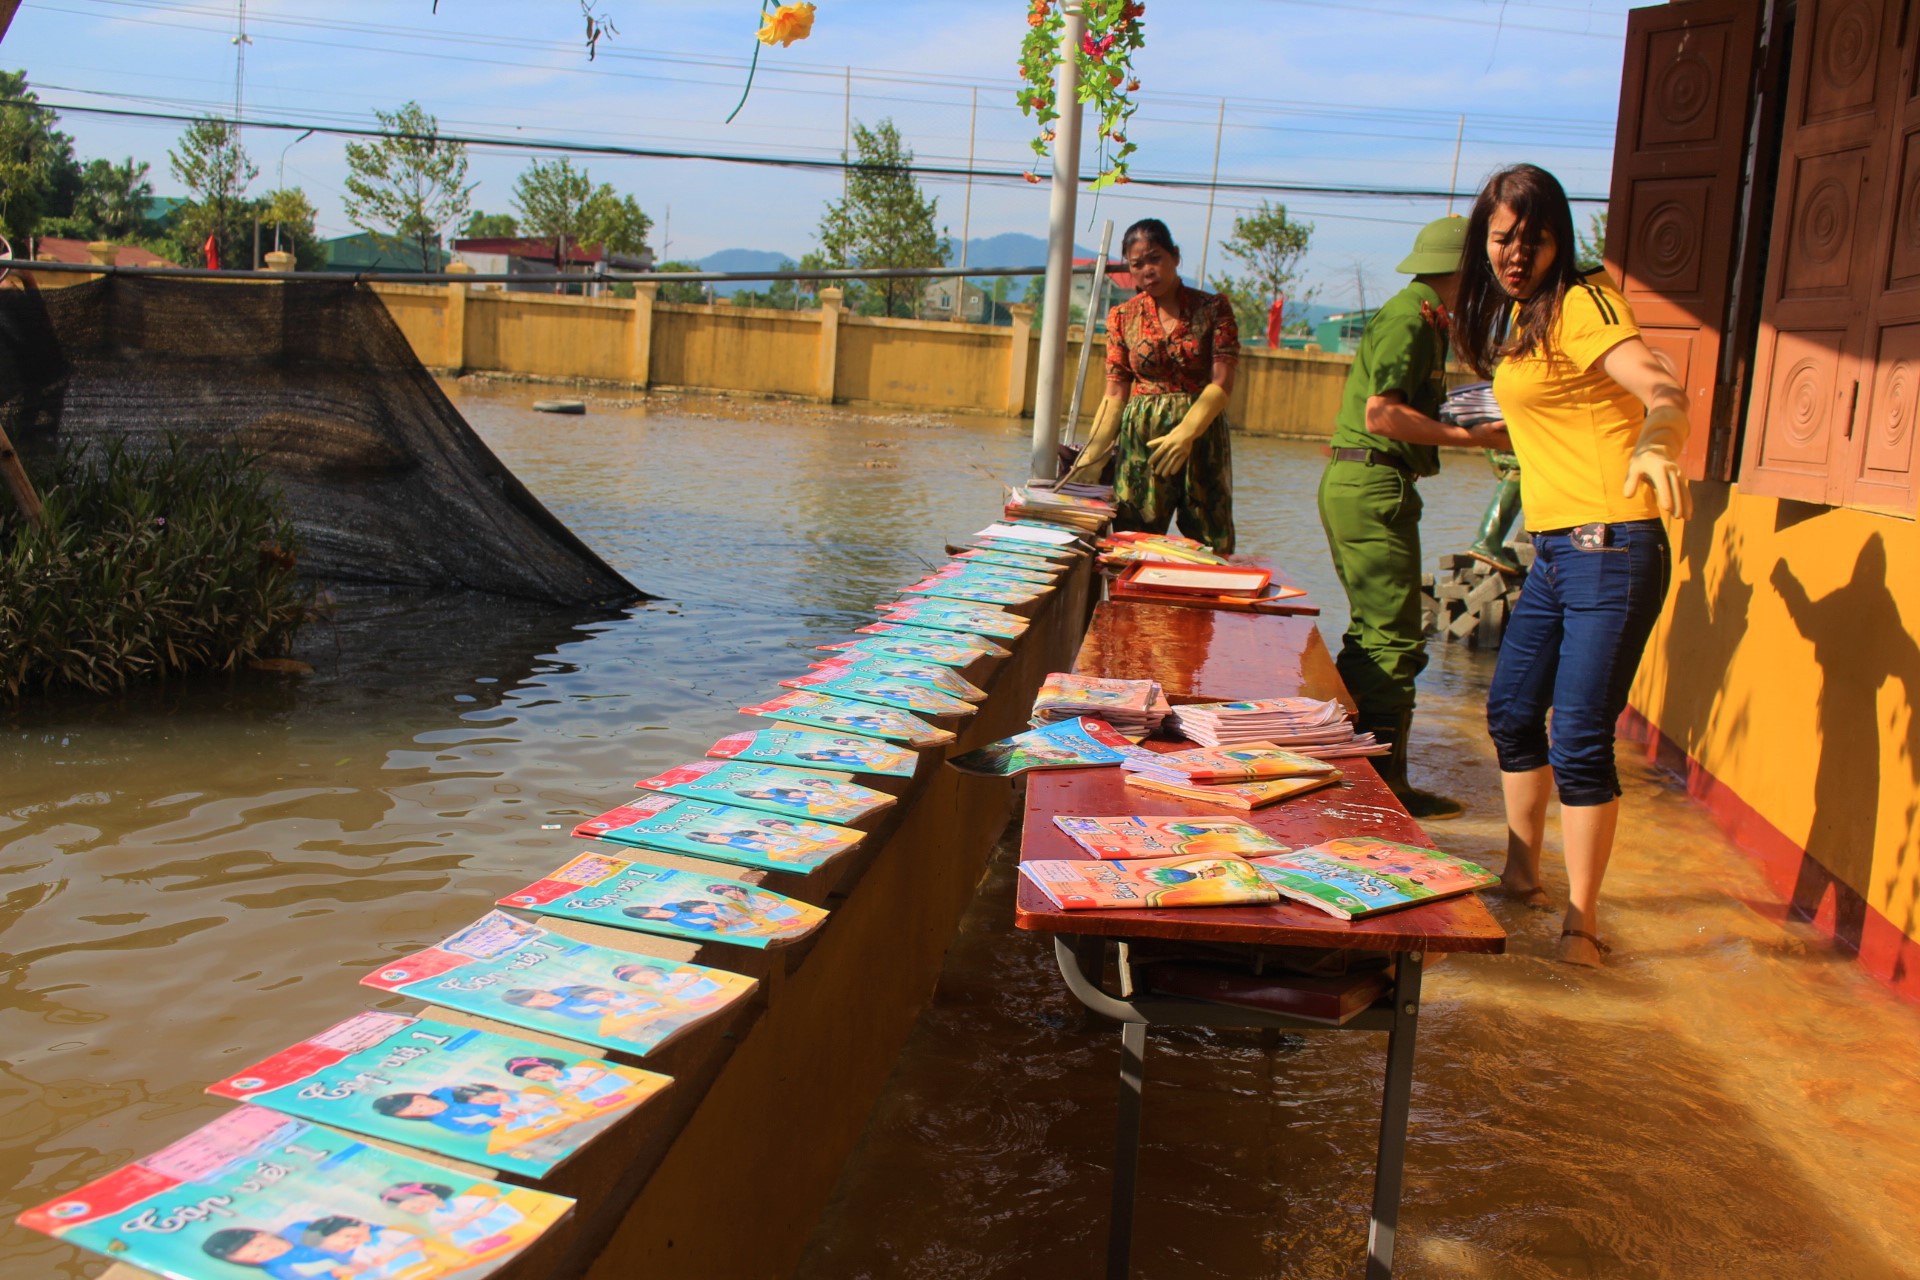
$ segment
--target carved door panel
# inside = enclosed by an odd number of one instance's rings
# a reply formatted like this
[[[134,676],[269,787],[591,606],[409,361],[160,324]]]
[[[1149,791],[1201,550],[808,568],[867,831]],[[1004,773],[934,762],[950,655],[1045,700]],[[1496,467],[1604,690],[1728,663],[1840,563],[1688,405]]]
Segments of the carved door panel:
[[[1877,290],[1880,244],[1889,180],[1888,131],[1903,60],[1898,49],[1906,0],[1800,0],[1795,34],[1776,204],[1741,484],[1750,491],[1816,502],[1844,502],[1855,417],[1873,395],[1870,299]]]
[[[1885,194],[1872,301],[1868,353],[1872,361],[1871,391],[1858,415],[1846,459],[1847,503],[1883,508],[1910,515],[1915,512],[1916,415],[1920,415],[1920,39],[1913,0],[1904,0],[1891,95],[1897,104],[1886,156],[1892,179]]]
[[[1693,0],[1630,11],[1608,225],[1606,266],[1620,285],[1650,346],[1670,362],[1688,394],[1695,431],[1685,458],[1688,476],[1705,479],[1712,434],[1733,430],[1738,388],[1720,385],[1721,344],[1726,331],[1735,237],[1726,233],[1736,221],[1760,8],[1753,0]]]

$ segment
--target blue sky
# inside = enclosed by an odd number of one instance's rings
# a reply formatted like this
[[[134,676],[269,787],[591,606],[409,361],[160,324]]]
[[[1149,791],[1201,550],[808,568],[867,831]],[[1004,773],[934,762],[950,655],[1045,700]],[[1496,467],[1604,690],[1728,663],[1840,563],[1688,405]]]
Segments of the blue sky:
[[[764,52],[752,98],[731,126],[722,123],[740,94],[757,20],[757,0],[596,0],[620,30],[590,63],[579,45],[579,0],[440,0],[437,16],[430,0],[249,0],[244,99],[249,119],[371,125],[373,111],[416,98],[452,133],[830,158],[839,155],[848,105],[857,121],[892,118],[920,158],[964,164],[971,126],[978,163],[1004,169],[1028,164],[1031,122],[1012,107],[1025,0],[820,0],[813,38]],[[1221,97],[1226,99],[1220,178],[1445,188],[1461,114],[1466,117],[1458,171],[1463,189],[1500,164],[1529,159],[1555,170],[1574,194],[1606,193],[1627,0],[1148,0],[1135,166],[1138,176],[1209,177]],[[0,65],[24,68],[47,102],[229,114],[234,99],[236,0],[27,0],[0,50]],[[694,258],[730,246],[804,253],[840,180],[829,174],[694,161],[586,157],[594,177],[638,196],[671,257]],[[1327,304],[1354,302],[1361,279],[1377,297],[1418,225],[1447,211],[1445,201],[1295,196],[1284,202],[1316,227],[1307,270]],[[315,201],[324,234],[353,231],[342,209],[343,141],[258,130],[246,134],[264,189],[283,171]],[[969,214],[962,180],[928,180],[950,234],[1045,233],[1047,190],[1017,182],[975,181]],[[1099,220],[1164,216],[1183,245],[1189,277],[1200,266],[1207,193],[1139,187],[1081,200],[1081,241],[1097,239]],[[177,192],[165,157],[181,126],[66,113],[62,121],[83,156],[134,157],[152,164],[159,193]],[[504,211],[527,153],[475,154],[476,206]],[[1214,211],[1208,271],[1218,272],[1233,217],[1259,197],[1223,190]]]

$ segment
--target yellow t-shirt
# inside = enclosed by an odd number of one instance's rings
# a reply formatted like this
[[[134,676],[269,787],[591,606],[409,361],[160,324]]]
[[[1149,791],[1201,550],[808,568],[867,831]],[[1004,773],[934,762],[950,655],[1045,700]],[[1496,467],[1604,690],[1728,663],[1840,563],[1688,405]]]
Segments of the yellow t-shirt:
[[[1627,302],[1604,272],[1594,272],[1565,295],[1545,350],[1501,362],[1492,384],[1521,466],[1522,502],[1528,531],[1551,530],[1595,522],[1615,522],[1659,517],[1658,503],[1647,486],[1639,486],[1633,497],[1621,497],[1627,466],[1644,418],[1644,406],[1600,368],[1600,358],[1621,341],[1639,334]]]

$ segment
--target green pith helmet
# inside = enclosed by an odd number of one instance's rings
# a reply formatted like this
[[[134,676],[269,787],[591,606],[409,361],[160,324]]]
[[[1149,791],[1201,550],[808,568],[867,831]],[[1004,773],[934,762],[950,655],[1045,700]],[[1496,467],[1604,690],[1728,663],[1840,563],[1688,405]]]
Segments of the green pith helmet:
[[[1400,273],[1416,275],[1448,275],[1459,269],[1465,246],[1467,220],[1459,215],[1450,215],[1428,223],[1417,235],[1412,252],[1396,268]]]

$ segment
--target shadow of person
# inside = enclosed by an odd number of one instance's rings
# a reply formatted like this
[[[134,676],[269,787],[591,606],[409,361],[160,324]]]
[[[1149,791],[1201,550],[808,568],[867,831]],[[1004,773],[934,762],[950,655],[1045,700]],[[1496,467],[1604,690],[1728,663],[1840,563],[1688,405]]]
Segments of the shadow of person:
[[[1891,680],[1902,680],[1909,707],[1920,692],[1920,652],[1886,583],[1887,559],[1882,537],[1876,531],[1862,546],[1850,581],[1815,601],[1782,562],[1775,566],[1770,579],[1802,636],[1812,644],[1820,678],[1814,811],[1793,896],[1794,908],[1816,917],[1831,895],[1835,936],[1857,950],[1868,912],[1864,890],[1869,885],[1878,833],[1884,749],[1892,745],[1909,774],[1901,792],[1920,784],[1920,722],[1910,714],[1904,742],[1884,737],[1878,702],[1880,689]]]
[[[1660,721],[1678,733],[1694,735],[1677,743],[1691,756],[1700,759],[1703,735],[1726,733],[1729,744],[1736,744],[1745,724],[1746,698],[1725,680],[1700,678],[1701,673],[1728,671],[1747,632],[1754,587],[1748,580],[1744,539],[1737,522],[1723,519],[1727,498],[1725,489],[1701,485],[1695,517],[1685,523],[1678,553],[1661,666],[1651,669],[1661,683]]]

